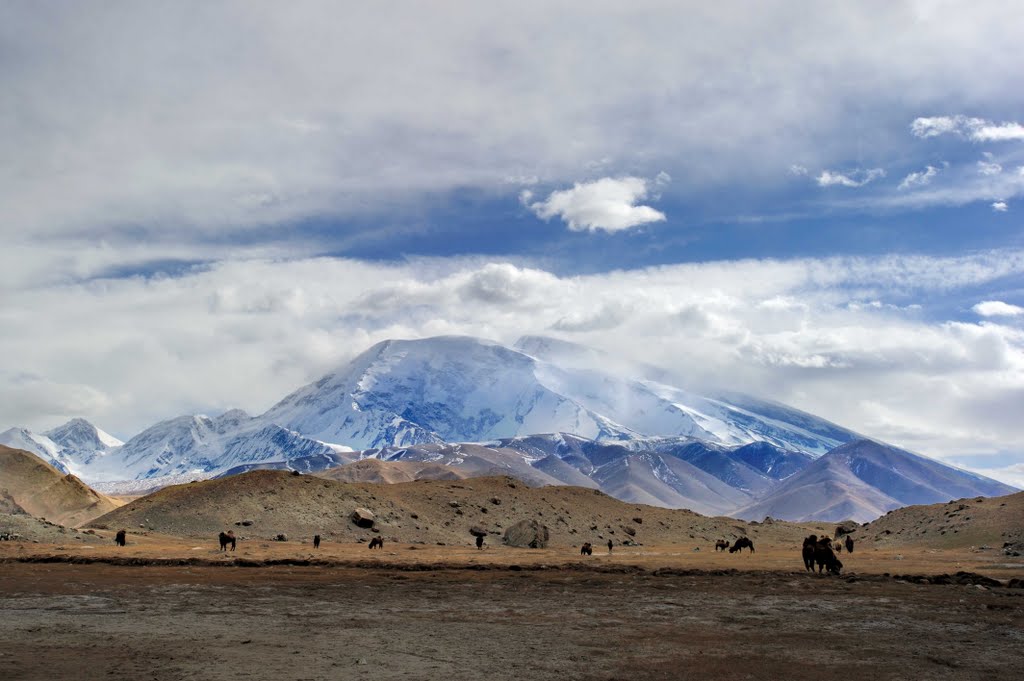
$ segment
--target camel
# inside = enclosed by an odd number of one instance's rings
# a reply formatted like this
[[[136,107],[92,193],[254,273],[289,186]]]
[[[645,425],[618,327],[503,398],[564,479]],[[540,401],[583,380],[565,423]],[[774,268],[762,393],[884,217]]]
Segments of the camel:
[[[715,544],[715,548],[716,552],[720,550],[724,551],[730,548],[730,541],[721,539],[720,540],[716,540]]]
[[[813,572],[817,563],[819,575],[824,569],[830,574],[839,574],[843,566],[841,561],[837,557],[833,550],[831,541],[827,536],[819,538],[815,535],[810,535],[803,541],[802,555],[806,570]]]
[[[587,542],[581,546],[580,555],[592,555],[593,548],[591,543]]]
[[[226,533],[222,532],[219,535],[220,551],[226,551],[229,543],[231,547],[231,551],[235,551],[237,540],[232,530]]]
[[[752,541],[747,537],[741,537],[734,542],[732,546],[728,549],[730,553],[734,553],[740,551],[744,548],[749,548],[752,554],[754,551],[754,546]]]
[[[126,544],[126,530],[121,528],[116,534],[115,539],[115,543],[117,546],[124,547]]]

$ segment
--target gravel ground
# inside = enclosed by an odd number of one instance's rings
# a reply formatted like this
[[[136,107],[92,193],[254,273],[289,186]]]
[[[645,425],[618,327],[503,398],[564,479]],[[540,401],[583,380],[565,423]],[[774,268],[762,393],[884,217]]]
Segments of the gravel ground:
[[[382,570],[327,567],[194,567],[7,563],[0,564],[0,678],[12,681],[43,679],[376,679],[504,680],[509,679],[774,679],[970,680],[1014,678],[1024,666],[1024,589],[920,585],[881,578],[853,581],[795,573],[744,572],[727,575],[662,575],[597,572],[567,568],[544,570]]]

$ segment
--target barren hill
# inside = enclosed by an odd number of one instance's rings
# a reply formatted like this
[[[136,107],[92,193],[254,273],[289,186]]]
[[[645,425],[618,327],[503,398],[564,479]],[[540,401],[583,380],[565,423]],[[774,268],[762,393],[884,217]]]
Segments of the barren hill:
[[[120,506],[116,501],[93,490],[72,475],[65,475],[32,453],[0,445],[0,500],[0,505],[6,513],[15,513],[19,511],[63,525],[77,526]]]
[[[602,545],[607,542],[664,544],[683,543],[706,544],[720,538],[771,536],[772,540],[799,543],[808,528],[788,523],[746,523],[728,518],[710,518],[690,512],[621,502],[597,490],[575,487],[528,487],[512,477],[492,477],[453,481],[424,480],[386,485],[341,482],[280,471],[256,470],[241,475],[169,487],[134,501],[92,522],[92,526],[109,528],[128,527],[175,535],[208,537],[224,529],[232,529],[244,540],[269,540],[282,533],[292,539],[321,534],[329,541],[365,541],[376,532],[387,540],[408,543],[470,544],[473,538],[468,531],[475,526],[489,532],[488,543],[499,543],[506,528],[522,520],[536,520],[548,527],[552,545],[577,545],[587,541]],[[369,509],[375,516],[374,528],[358,527],[351,517],[356,508]]]
[[[966,498],[939,504],[910,506],[892,511],[872,522],[862,526],[858,533],[860,537],[874,540],[878,546],[893,546],[905,544],[925,544],[932,548],[989,547],[996,550],[1004,548],[1024,554],[1024,491],[1006,496]]]
[[[315,473],[317,477],[348,483],[383,483],[390,484],[420,480],[457,480],[467,478],[468,474],[458,467],[429,462],[413,461],[384,461],[376,459],[365,459]]]

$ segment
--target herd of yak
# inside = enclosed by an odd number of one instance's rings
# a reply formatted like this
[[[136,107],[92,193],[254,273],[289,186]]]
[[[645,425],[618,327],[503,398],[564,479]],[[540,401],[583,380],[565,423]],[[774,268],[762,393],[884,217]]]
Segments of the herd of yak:
[[[834,549],[832,540],[827,536],[810,535],[804,539],[802,550],[803,562],[807,571],[813,572],[816,566],[819,574],[826,570],[829,574],[839,575],[843,565],[835,553],[841,552],[844,546],[844,542],[836,542]],[[747,537],[741,537],[732,543],[721,539],[716,541],[715,546],[716,551],[727,551],[734,553],[746,548],[754,552],[753,542]],[[232,531],[219,533],[220,551],[227,551],[229,545],[232,552],[236,549],[237,539]],[[127,531],[122,529],[115,534],[115,543],[119,546],[125,546]],[[370,542],[369,549],[383,548],[383,538],[375,537]],[[853,540],[848,534],[845,539],[845,548],[849,554],[855,549]],[[581,547],[581,555],[592,555],[593,546],[588,542]],[[321,536],[317,534],[314,538],[314,548],[319,548]],[[478,540],[478,549],[482,543]],[[609,542],[609,552],[611,549],[611,542]]]

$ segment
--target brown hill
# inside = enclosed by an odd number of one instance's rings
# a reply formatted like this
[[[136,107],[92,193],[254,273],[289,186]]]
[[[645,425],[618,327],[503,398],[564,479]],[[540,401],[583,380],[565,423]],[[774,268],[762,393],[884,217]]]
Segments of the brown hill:
[[[32,453],[0,445],[0,497],[4,500],[1,505],[7,513],[18,513],[19,511],[63,525],[75,527],[119,507],[117,502],[93,490],[73,475],[65,475]]]
[[[376,459],[365,459],[315,473],[317,477],[348,483],[383,483],[390,484],[420,480],[457,480],[469,477],[468,473],[459,468],[431,462],[409,461],[384,461]]]
[[[487,543],[499,543],[506,529],[522,520],[537,520],[549,528],[551,545],[578,545],[587,541],[603,546],[610,538],[616,545],[628,543],[665,544],[705,544],[718,538],[769,537],[774,541],[798,542],[810,531],[826,529],[780,522],[765,524],[706,517],[688,511],[625,503],[596,490],[577,487],[529,487],[511,477],[488,477],[454,481],[422,480],[397,484],[343,483],[318,477],[271,470],[258,470],[231,477],[197,482],[165,488],[94,520],[90,525],[100,528],[139,528],[172,535],[208,537],[229,528],[244,539],[269,540],[282,533],[292,540],[318,534],[339,542],[367,540],[376,532],[389,541],[429,544],[471,544],[470,528],[481,528],[488,533]],[[370,510],[375,516],[374,528],[358,527],[351,516],[358,508]]]
[[[908,544],[926,545],[932,548],[987,547],[998,550],[1004,548],[1024,554],[1024,491],[1002,497],[978,497],[958,500],[940,504],[909,506],[892,511],[860,528],[855,536],[872,540],[880,547]]]

